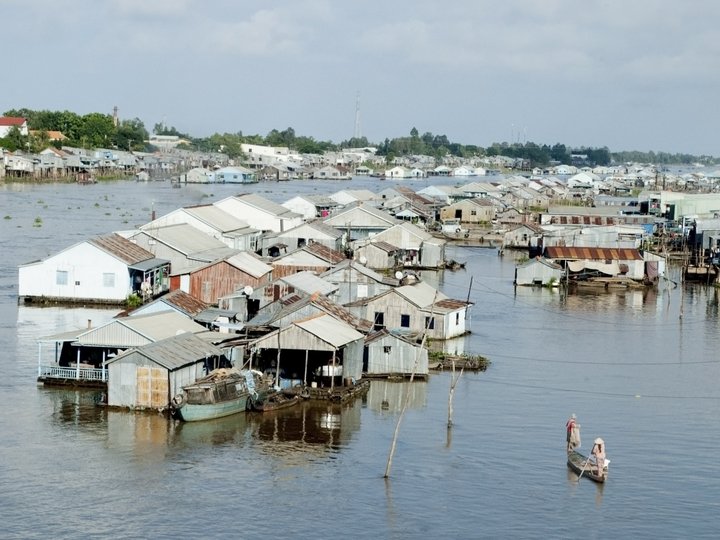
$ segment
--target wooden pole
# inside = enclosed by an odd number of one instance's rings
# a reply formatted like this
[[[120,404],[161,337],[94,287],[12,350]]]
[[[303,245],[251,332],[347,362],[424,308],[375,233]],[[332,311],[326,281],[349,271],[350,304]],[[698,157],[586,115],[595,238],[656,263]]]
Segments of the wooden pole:
[[[336,361],[336,353],[337,349],[333,349],[332,363],[331,384],[331,390],[335,389],[334,388],[335,373]]]
[[[303,381],[304,385],[307,385],[307,381],[308,361],[309,351],[310,350],[306,349],[305,354],[305,363],[304,376]]]
[[[415,360],[407,387],[407,391],[405,397],[396,425],[385,470],[384,478],[389,478],[390,473],[400,427],[403,418],[409,402],[411,389],[412,384],[419,360],[420,353],[424,348],[428,330],[429,321],[424,330],[420,347],[416,352]],[[438,291],[436,289],[434,296],[430,316],[430,322],[433,319],[435,303],[437,298]]]
[[[455,361],[453,358],[452,363],[452,371],[448,402],[448,419],[447,426],[449,430],[453,424],[452,418],[453,410],[453,401],[455,389],[458,382],[464,371],[464,365],[457,377],[455,377]]]
[[[281,351],[280,341],[280,337],[281,329],[278,329],[278,347],[277,358],[276,367],[275,386],[279,388],[280,361]]]

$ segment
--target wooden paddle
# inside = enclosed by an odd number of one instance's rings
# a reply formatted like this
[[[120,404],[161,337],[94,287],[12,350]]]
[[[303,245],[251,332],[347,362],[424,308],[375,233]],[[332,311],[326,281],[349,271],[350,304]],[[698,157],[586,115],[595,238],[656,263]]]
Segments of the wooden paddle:
[[[577,482],[579,483],[581,478],[585,471],[588,463],[589,463],[590,459],[588,458],[587,458],[579,476]]]

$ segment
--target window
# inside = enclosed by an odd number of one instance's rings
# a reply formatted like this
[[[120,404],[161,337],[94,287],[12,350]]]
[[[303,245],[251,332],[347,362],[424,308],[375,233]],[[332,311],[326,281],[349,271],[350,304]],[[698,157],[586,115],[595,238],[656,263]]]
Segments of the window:
[[[404,328],[409,328],[410,326],[410,315],[408,314],[401,314],[401,327]]]
[[[103,286],[106,287],[114,287],[115,285],[115,274],[113,273],[103,273]]]
[[[383,347],[383,351],[385,354],[389,354],[391,351],[391,346],[385,346]]]
[[[374,324],[373,329],[377,331],[382,329],[385,327],[384,322],[384,313],[380,312],[375,312],[374,317]]]
[[[435,328],[435,324],[434,317],[426,317],[425,320],[425,328],[428,330],[432,330]]]
[[[460,312],[456,313],[456,318],[455,316],[456,321],[455,321],[457,326],[458,325],[460,324]]]
[[[67,285],[68,283],[68,273],[67,271],[57,270],[56,273],[56,285]]]

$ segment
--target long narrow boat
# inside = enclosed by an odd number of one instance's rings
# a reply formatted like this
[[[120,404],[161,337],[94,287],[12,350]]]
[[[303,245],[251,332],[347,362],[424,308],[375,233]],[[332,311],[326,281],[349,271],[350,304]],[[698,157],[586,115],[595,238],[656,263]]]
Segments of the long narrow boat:
[[[604,467],[603,474],[599,475],[597,473],[597,469],[593,460],[591,460],[582,454],[574,450],[568,453],[567,466],[577,474],[582,477],[586,477],[598,483],[604,483],[608,473],[607,465]],[[607,459],[606,463],[610,461]]]
[[[198,421],[219,418],[248,410],[261,389],[263,375],[259,372],[249,370],[219,369],[213,371],[205,377],[190,385],[183,387],[183,392],[175,396],[172,401],[173,415],[184,421]]]
[[[267,412],[290,407],[295,405],[300,402],[301,398],[300,395],[294,394],[287,394],[282,391],[273,391],[264,395],[260,395],[257,399],[252,401],[252,411]]]

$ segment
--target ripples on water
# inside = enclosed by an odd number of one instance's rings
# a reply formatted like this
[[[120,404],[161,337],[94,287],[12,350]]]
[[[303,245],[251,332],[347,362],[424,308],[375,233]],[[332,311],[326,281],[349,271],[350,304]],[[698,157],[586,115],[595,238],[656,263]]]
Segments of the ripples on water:
[[[327,193],[351,186],[342,182],[200,187],[170,189],[168,185],[126,183],[88,186],[33,186],[0,190],[4,214],[13,217],[0,223],[3,257],[0,266],[0,344],[5,374],[0,383],[2,441],[0,445],[1,520],[8,538],[76,538],[80,536],[124,538],[189,537],[259,538],[279,534],[291,537],[465,538],[652,537],[662,538],[715,537],[718,528],[719,468],[714,456],[718,443],[719,320],[717,291],[699,285],[676,289],[666,284],[657,291],[569,295],[544,289],[513,289],[514,260],[489,249],[453,249],[451,257],[468,263],[465,271],[422,274],[451,297],[473,300],[472,335],[448,346],[488,357],[493,362],[486,373],[464,373],[458,384],[454,404],[454,428],[446,429],[450,373],[444,372],[412,386],[389,481],[382,480],[391,439],[408,384],[374,381],[366,397],[346,406],[309,404],[268,415],[243,415],[197,424],[179,424],[160,415],[108,410],[96,406],[96,392],[35,387],[37,337],[110,320],[115,310],[32,308],[16,306],[17,265],[37,259],[92,235],[133,226],[147,220],[153,206],[159,215],[183,205],[210,202],[240,191],[256,191],[280,203],[298,193]],[[586,452],[595,436],[604,437],[612,464],[608,484],[599,487],[566,471],[564,452],[564,421],[571,412],[578,413]],[[362,180],[351,187],[379,190],[392,184]],[[42,217],[42,227],[33,227],[35,217]]]

